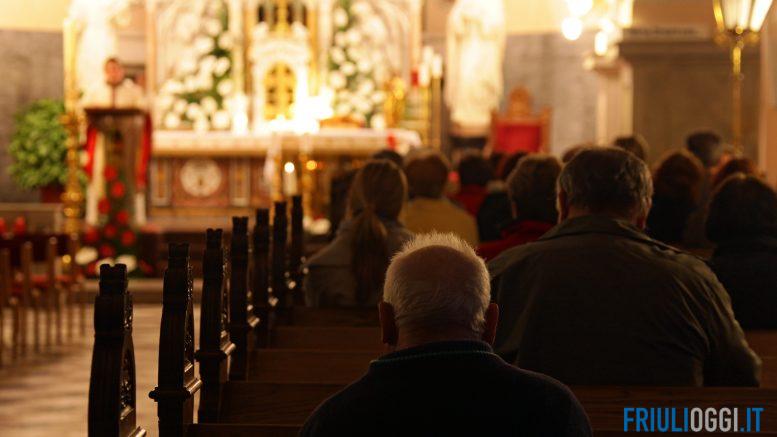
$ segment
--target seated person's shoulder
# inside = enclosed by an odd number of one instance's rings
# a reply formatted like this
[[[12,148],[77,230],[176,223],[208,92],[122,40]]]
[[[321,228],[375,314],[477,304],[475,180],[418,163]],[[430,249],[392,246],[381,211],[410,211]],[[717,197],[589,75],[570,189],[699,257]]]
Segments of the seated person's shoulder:
[[[495,258],[488,262],[488,268],[492,277],[497,276],[512,268],[517,267],[537,256],[552,249],[550,242],[538,240],[509,248],[503,251]]]

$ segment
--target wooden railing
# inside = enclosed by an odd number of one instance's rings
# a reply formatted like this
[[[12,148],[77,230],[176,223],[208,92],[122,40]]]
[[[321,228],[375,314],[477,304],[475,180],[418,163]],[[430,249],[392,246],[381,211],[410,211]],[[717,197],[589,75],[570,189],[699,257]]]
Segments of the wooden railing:
[[[120,264],[115,266],[102,265],[100,271],[99,293],[95,300],[94,323],[95,331],[89,392],[88,417],[88,435],[94,437],[142,436],[147,433],[136,425],[136,387],[134,349],[132,339],[132,326],[133,316],[132,299],[127,290],[127,270],[125,265]]]
[[[229,358],[236,346],[230,341],[227,329],[228,319],[228,297],[225,282],[225,260],[223,246],[222,230],[208,229],[206,237],[206,247],[203,257],[203,278],[202,301],[200,315],[200,347],[195,354],[195,358],[199,363],[199,370],[202,383],[198,413],[198,420],[203,423],[216,422],[219,418],[223,385],[228,381],[229,367]]]
[[[159,433],[161,437],[176,436],[183,436],[188,425],[194,422],[194,395],[200,390],[201,382],[195,374],[194,363],[194,325],[192,301],[193,281],[189,257],[189,244],[170,244],[168,266],[164,274],[163,291],[163,307],[159,348],[158,386],[148,395],[157,402],[159,422]]]

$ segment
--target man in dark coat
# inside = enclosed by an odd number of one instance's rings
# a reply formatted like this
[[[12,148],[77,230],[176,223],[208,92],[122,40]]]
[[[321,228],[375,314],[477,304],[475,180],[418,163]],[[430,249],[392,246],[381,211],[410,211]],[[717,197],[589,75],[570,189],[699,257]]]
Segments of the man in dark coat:
[[[652,184],[647,166],[632,154],[612,148],[582,150],[565,168],[559,177],[558,200],[560,224],[536,242],[508,250],[489,264],[493,295],[503,314],[494,345],[498,353],[522,368],[547,374],[570,385],[753,386],[759,385],[759,360],[746,344],[742,330],[734,317],[728,295],[715,276],[702,261],[649,238],[643,232],[652,194]]]
[[[417,237],[394,258],[387,272],[384,299],[379,308],[384,342],[393,346],[395,351],[372,362],[366,375],[323,403],[305,423],[301,436],[400,436],[407,435],[440,436],[465,435],[501,436],[590,436],[591,432],[586,415],[573,394],[558,382],[548,377],[519,369],[503,361],[491,349],[498,317],[498,307],[489,303],[490,293],[488,272],[484,263],[467,243],[450,234],[429,234]]]

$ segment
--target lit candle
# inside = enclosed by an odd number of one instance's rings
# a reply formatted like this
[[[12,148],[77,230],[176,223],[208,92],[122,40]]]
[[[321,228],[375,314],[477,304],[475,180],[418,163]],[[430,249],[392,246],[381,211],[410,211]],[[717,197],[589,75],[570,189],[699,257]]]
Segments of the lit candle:
[[[443,75],[443,59],[441,55],[435,54],[433,58],[432,65],[431,74],[433,79],[440,79]]]
[[[77,42],[76,33],[76,22],[71,18],[66,18],[63,23],[63,57],[64,79],[65,104],[68,111],[73,110],[76,103],[78,93],[76,89],[76,46]]]
[[[290,197],[296,195],[298,192],[298,184],[295,164],[289,161],[285,163],[283,170],[283,192],[286,197]]]

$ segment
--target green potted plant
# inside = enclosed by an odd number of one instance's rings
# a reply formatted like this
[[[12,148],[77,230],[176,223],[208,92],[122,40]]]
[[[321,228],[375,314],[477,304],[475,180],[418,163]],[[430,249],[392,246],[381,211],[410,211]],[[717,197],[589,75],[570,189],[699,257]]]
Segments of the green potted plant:
[[[9,145],[9,151],[14,163],[10,167],[10,173],[13,179],[21,188],[29,190],[40,189],[42,202],[59,202],[67,176],[67,167],[66,158],[67,148],[66,144],[67,134],[60,120],[65,111],[63,101],[44,99],[36,101],[16,115],[16,130]]]

